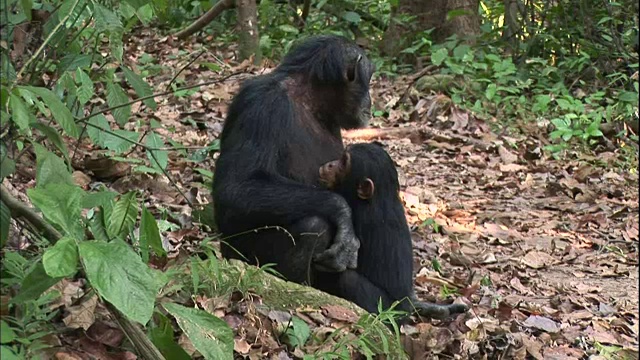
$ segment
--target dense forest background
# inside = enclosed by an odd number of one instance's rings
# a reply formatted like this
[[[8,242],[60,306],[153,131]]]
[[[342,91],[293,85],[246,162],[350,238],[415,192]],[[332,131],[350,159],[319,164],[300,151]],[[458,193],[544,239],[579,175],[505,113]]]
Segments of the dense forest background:
[[[0,358],[5,359],[346,359],[375,357],[423,359],[638,359],[638,1],[580,0],[360,0],[356,1],[300,0],[98,0],[2,0],[0,22],[0,237],[2,248],[0,294]],[[472,312],[447,321],[424,322],[390,329],[382,324],[394,320],[392,309],[373,317],[348,302],[275,278],[268,266],[257,268],[220,259],[210,199],[211,180],[227,106],[243,80],[270,71],[297,40],[313,34],[345,35],[366,50],[375,65],[371,129],[343,133],[346,142],[382,140],[400,170],[401,195],[412,230],[417,289],[420,297],[439,301],[462,295],[474,306]]]

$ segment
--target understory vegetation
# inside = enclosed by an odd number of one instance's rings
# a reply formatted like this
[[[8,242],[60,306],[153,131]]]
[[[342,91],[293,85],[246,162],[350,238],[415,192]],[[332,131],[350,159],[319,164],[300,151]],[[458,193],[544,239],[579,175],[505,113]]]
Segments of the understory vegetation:
[[[432,130],[445,132],[417,142],[453,158],[460,167],[443,171],[441,177],[458,172],[472,178],[464,164],[482,162],[480,174],[493,166],[493,157],[512,167],[521,161],[549,161],[557,171],[544,179],[587,171],[603,175],[596,180],[563,183],[561,191],[546,185],[537,198],[565,193],[572,202],[610,180],[621,181],[594,197],[616,199],[616,205],[602,205],[607,218],[571,218],[577,228],[600,222],[594,231],[608,240],[564,247],[562,257],[583,248],[608,256],[607,267],[617,261],[637,266],[638,93],[638,2],[577,0],[512,2],[481,0],[477,9],[477,29],[464,34],[424,27],[416,15],[405,11],[411,0],[305,1],[260,0],[257,4],[258,49],[250,59],[240,59],[241,37],[236,27],[238,13],[231,5],[194,36],[179,38],[174,35],[219,3],[228,1],[102,0],[6,0],[1,2],[0,93],[0,238],[2,247],[0,291],[0,358],[5,359],[129,359],[140,358],[191,359],[347,359],[385,354],[391,359],[412,358],[422,354],[459,354],[464,358],[544,358],[531,346],[520,352],[481,336],[490,333],[501,341],[514,341],[505,325],[503,299],[492,273],[519,273],[516,268],[484,268],[494,261],[466,263],[440,260],[430,246],[422,244],[420,266],[429,270],[420,286],[435,299],[481,296],[494,324],[465,331],[440,323],[400,329],[393,308],[372,316],[346,301],[278,279],[269,265],[258,268],[221,258],[209,197],[213,167],[226,107],[242,81],[273,67],[299,38],[317,34],[338,34],[357,41],[375,64],[373,126],[382,129],[415,129],[393,146],[394,150]],[[624,342],[638,336],[638,312],[619,311],[608,330],[621,334],[614,343],[604,336],[587,341],[577,336],[567,347],[582,351],[573,358],[633,359],[638,357],[638,343]],[[437,189],[430,189],[435,195],[416,194],[415,219],[412,230],[422,239],[445,238],[453,230],[438,214],[455,215],[435,209],[451,199],[440,198]],[[478,190],[519,191],[549,170],[526,170],[504,168],[495,180],[473,183]],[[495,221],[491,245],[518,248],[500,241],[514,223],[499,223],[500,212],[517,212],[521,204],[513,202],[482,219]],[[401,31],[406,43],[394,53],[385,48],[390,31]],[[393,156],[397,163],[413,163],[418,155],[400,151]],[[571,303],[599,307],[586,290]],[[553,333],[542,320],[527,334]],[[525,317],[550,315],[543,308],[528,307]],[[470,15],[454,10],[446,12],[444,22]],[[471,153],[485,144],[492,148],[481,160]],[[615,222],[624,223],[624,235],[611,235]],[[512,175],[515,185],[494,185]],[[464,271],[468,283],[450,279]],[[406,188],[426,185],[405,179]],[[569,226],[559,225],[555,230],[569,232]],[[458,153],[459,148],[474,145],[474,149]],[[543,207],[538,216],[552,218]],[[591,331],[607,333],[591,323]]]

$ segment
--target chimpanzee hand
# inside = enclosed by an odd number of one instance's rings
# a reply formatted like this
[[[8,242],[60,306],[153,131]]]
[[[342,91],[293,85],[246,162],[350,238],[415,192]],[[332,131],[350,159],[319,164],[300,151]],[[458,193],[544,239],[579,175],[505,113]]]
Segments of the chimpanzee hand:
[[[315,267],[319,270],[327,272],[341,272],[347,269],[353,269],[357,268],[358,256],[358,252],[360,245],[360,240],[356,237],[349,216],[349,221],[340,223],[333,242],[328,249],[321,253],[314,256],[314,261]]]

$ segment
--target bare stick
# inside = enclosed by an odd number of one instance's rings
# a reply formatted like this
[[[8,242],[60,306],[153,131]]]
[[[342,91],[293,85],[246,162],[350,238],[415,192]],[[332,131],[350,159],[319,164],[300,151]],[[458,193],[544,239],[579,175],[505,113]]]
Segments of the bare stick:
[[[342,134],[344,139],[360,140],[383,139],[390,139],[403,138],[409,135],[417,133],[421,130],[416,127],[404,127],[402,128],[379,128],[361,129],[345,131]]]

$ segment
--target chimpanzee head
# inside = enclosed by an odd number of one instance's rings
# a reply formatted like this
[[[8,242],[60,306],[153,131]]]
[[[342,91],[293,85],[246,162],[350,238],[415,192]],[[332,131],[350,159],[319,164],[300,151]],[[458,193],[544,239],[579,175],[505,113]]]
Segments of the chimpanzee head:
[[[329,162],[320,167],[319,172],[320,183],[324,186],[337,192],[347,199],[371,200],[376,196],[384,196],[390,194],[397,197],[399,190],[398,174],[393,161],[384,149],[378,143],[363,143],[348,146],[340,159]]]
[[[371,116],[371,99],[369,89],[369,84],[375,68],[362,49],[350,40],[342,37],[331,35],[321,35],[307,38],[292,48],[275,71],[288,77],[298,76],[302,86],[308,86],[313,93],[314,109],[322,120],[339,126],[345,129],[359,128],[366,126]]]

